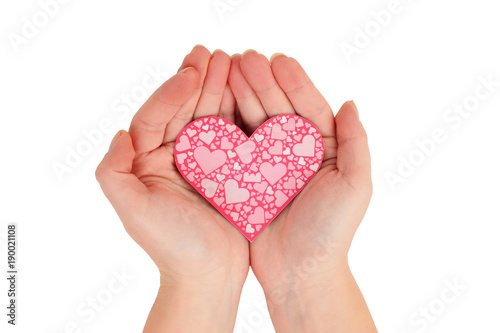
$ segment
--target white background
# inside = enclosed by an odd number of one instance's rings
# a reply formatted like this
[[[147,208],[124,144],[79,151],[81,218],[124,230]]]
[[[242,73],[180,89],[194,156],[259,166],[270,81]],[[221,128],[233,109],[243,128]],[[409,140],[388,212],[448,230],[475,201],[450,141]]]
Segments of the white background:
[[[216,12],[213,0],[179,1],[67,1],[44,23],[40,1],[2,1],[0,7],[1,36],[0,87],[1,200],[0,235],[5,237],[7,222],[19,223],[19,292],[18,327],[6,325],[6,279],[0,279],[0,331],[60,333],[74,320],[82,332],[140,332],[156,295],[159,280],[155,265],[127,234],[95,181],[94,171],[116,130],[128,127],[132,115],[146,96],[135,106],[123,108],[123,95],[140,94],[142,81],[155,67],[173,76],[184,57],[197,43],[232,54],[253,48],[269,57],[276,51],[297,58],[336,111],[345,100],[354,99],[368,133],[373,165],[374,194],[371,205],[351,247],[350,263],[380,332],[500,332],[499,269],[500,130],[500,85],[465,118],[444,119],[448,109],[467,100],[472,105],[481,76],[500,82],[499,9],[495,0],[456,1],[400,0],[399,11],[380,29],[371,13],[388,8],[390,0],[362,1],[220,0],[228,6],[223,14]],[[250,273],[242,295],[235,332],[274,332],[268,316],[256,305],[265,299],[255,277]],[[53,169],[54,162],[65,164],[68,152],[87,140],[83,132],[97,130],[103,118],[113,126],[82,160],[59,179]],[[87,298],[105,294],[114,272],[123,270],[134,278],[93,317],[79,315],[77,309],[85,305]],[[397,175],[401,157],[423,163],[391,189],[386,179],[388,171]],[[414,141],[429,139],[437,127],[447,135],[425,158]],[[349,58],[342,52],[341,45],[354,45],[359,29],[370,28],[370,41]],[[467,287],[442,308],[441,294],[453,280]],[[431,306],[436,315],[424,325],[409,322],[417,310]],[[42,26],[16,46],[11,42],[14,35],[22,39],[25,19]],[[5,238],[0,238],[2,269],[5,275]],[[122,117],[115,112],[118,105],[129,114]]]

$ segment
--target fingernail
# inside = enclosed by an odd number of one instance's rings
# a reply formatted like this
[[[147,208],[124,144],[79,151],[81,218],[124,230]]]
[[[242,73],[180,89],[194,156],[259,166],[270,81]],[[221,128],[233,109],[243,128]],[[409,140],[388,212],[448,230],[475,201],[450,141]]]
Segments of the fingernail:
[[[197,44],[193,47],[192,51],[193,51],[198,47],[203,47],[203,48],[205,47],[201,44]]]
[[[188,67],[187,67],[179,71],[177,74],[182,74],[188,70],[188,69],[193,68],[195,67],[190,67],[192,66]]]
[[[247,49],[244,53],[243,51],[243,55],[244,55],[251,52],[255,52],[258,53],[253,49]]]
[[[121,130],[117,132],[113,138],[110,144],[110,148],[114,145],[121,136],[122,134],[122,130]]]
[[[359,112],[357,107],[353,100],[352,100],[348,102],[353,106],[353,107],[356,112],[356,113],[359,119]]]
[[[279,56],[286,56],[282,53],[275,53],[271,56],[270,60],[271,64],[275,58]]]

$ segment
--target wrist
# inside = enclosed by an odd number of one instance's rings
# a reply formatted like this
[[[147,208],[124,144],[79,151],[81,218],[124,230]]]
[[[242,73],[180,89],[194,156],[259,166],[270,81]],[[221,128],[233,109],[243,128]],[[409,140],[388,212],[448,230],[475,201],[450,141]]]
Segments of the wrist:
[[[290,304],[288,302],[303,301],[317,295],[324,295],[332,292],[332,286],[334,286],[337,280],[343,279],[350,274],[350,269],[348,264],[347,255],[341,254],[337,254],[330,258],[328,264],[324,263],[320,265],[315,265],[311,260],[308,265],[305,260],[303,265],[290,265],[281,276],[274,279],[271,283],[263,284],[263,287],[270,312],[282,309],[284,304]]]
[[[147,323],[144,332],[159,332],[160,326],[164,331],[185,332],[233,332],[237,310],[242,287],[244,281],[235,281],[233,276],[229,275],[202,277],[186,277],[182,278],[161,274],[159,292]]]
[[[373,333],[377,332],[367,306],[350,270],[346,256],[341,256],[333,261],[327,270],[317,270],[317,273],[303,276],[292,284],[265,290],[269,311],[277,333],[284,332],[290,333],[297,332],[325,332]]]
[[[160,282],[159,295],[175,300],[182,299],[186,306],[195,303],[217,303],[217,306],[223,305],[228,308],[237,307],[241,291],[245,280],[230,274],[224,274],[208,276],[190,277],[174,277],[162,274],[160,277]]]

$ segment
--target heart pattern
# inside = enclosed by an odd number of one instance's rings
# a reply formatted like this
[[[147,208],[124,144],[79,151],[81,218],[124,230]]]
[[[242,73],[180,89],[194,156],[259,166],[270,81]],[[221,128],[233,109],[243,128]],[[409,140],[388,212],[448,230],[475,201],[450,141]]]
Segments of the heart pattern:
[[[274,117],[264,123],[249,137],[233,123],[218,117],[204,117],[191,122],[181,132],[176,141],[174,154],[177,167],[183,177],[251,242],[286,206],[318,171],[323,160],[324,150],[322,138],[316,127],[309,121],[299,116],[286,114]]]

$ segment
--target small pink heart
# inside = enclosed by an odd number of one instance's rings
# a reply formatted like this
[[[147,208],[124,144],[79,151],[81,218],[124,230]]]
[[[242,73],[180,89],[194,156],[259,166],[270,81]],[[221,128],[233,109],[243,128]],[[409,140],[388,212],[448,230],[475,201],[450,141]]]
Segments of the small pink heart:
[[[233,143],[229,142],[229,139],[226,137],[222,137],[221,142],[221,146],[220,144],[221,149],[226,149],[224,150],[232,149],[233,147]]]
[[[175,147],[176,151],[183,151],[191,148],[191,145],[188,136],[184,135],[183,135],[179,137]]]
[[[292,189],[292,190],[296,188],[296,181],[294,177],[290,177],[283,185],[284,188],[287,189]]]
[[[292,119],[288,119],[287,124],[286,122],[283,126],[283,129],[287,131],[294,131],[295,129],[295,119],[291,118]]]
[[[258,183],[254,185],[254,189],[261,193],[264,193],[266,191],[268,184],[266,181],[261,182],[263,183]]]
[[[272,195],[265,195],[265,200],[269,203],[274,201],[275,199],[276,198]]]
[[[254,224],[264,224],[265,222],[264,210],[262,207],[258,207],[254,210],[254,214],[249,215],[248,220],[249,223]]]

